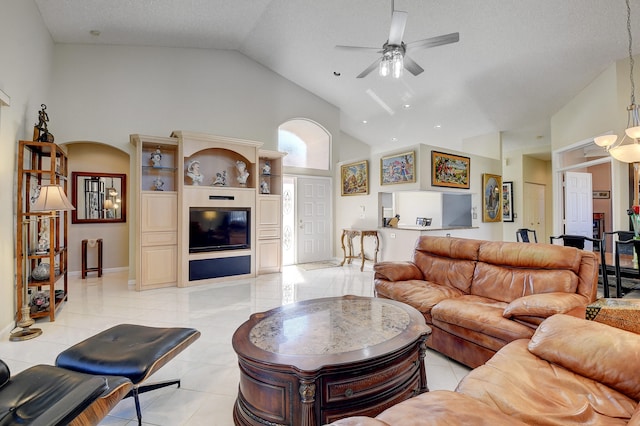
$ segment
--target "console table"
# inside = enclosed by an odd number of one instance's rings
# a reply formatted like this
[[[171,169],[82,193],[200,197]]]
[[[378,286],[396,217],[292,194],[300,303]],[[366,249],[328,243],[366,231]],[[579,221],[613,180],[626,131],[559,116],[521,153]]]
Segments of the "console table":
[[[357,415],[374,416],[390,406],[428,390],[425,367],[423,360],[426,352],[425,342],[431,331],[421,313],[409,305],[386,299],[350,296],[308,300],[284,306],[266,312],[253,314],[233,335],[232,344],[238,356],[240,372],[239,394],[234,407],[234,421],[235,425],[262,426],[266,425],[315,426],[330,423],[345,417]]]
[[[340,266],[344,266],[345,262],[351,263],[353,259],[361,259],[361,265],[360,270],[363,271],[365,260],[372,260],[374,263],[377,262],[377,257],[379,249],[379,235],[377,230],[359,229],[346,228],[348,229],[343,229],[341,239],[342,248],[344,256]],[[375,245],[375,250],[373,258],[366,257],[364,247],[364,241],[365,237],[373,237]],[[353,239],[359,236],[360,244],[360,253],[354,256],[353,245]],[[345,237],[347,241],[347,243],[345,247]]]

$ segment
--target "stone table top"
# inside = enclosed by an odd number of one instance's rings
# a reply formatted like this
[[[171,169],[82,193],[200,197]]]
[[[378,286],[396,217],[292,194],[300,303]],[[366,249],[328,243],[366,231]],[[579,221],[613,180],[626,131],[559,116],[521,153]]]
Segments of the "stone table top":
[[[254,325],[249,334],[249,340],[260,349],[273,353],[284,355],[320,355],[335,354],[363,349],[389,340],[404,332],[412,321],[406,309],[383,299],[369,298],[345,299],[337,298],[318,299],[277,312],[264,318]]]

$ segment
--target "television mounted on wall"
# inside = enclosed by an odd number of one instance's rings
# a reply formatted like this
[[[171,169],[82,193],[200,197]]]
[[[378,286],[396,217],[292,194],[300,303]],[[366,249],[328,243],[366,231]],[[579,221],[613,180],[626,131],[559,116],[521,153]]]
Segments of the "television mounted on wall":
[[[190,207],[189,253],[195,253],[213,251],[250,249],[250,208],[204,207]]]

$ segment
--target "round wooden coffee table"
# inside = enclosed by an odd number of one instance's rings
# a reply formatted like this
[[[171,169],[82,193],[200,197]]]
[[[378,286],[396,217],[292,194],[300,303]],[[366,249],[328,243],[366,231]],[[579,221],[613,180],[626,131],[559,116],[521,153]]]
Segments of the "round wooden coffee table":
[[[425,342],[431,331],[420,312],[406,304],[386,299],[350,296],[309,300],[254,314],[233,334],[233,346],[238,356],[240,371],[239,393],[234,409],[234,421],[236,425],[320,425],[353,415],[375,416],[388,407],[417,394],[428,391],[424,361],[426,347]]]

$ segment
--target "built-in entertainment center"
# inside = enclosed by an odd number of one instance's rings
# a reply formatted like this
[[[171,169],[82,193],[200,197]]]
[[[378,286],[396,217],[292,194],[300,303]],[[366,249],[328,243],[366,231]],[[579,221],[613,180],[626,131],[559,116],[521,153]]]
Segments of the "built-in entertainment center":
[[[258,142],[191,132],[175,131],[167,138],[137,135],[131,135],[131,143],[136,146],[136,178],[133,184],[138,187],[135,203],[138,239],[136,250],[136,286],[138,290],[168,286],[186,286],[214,282],[229,277],[252,277],[259,273],[278,272],[281,268],[281,163],[282,153],[260,150],[262,143]]]

